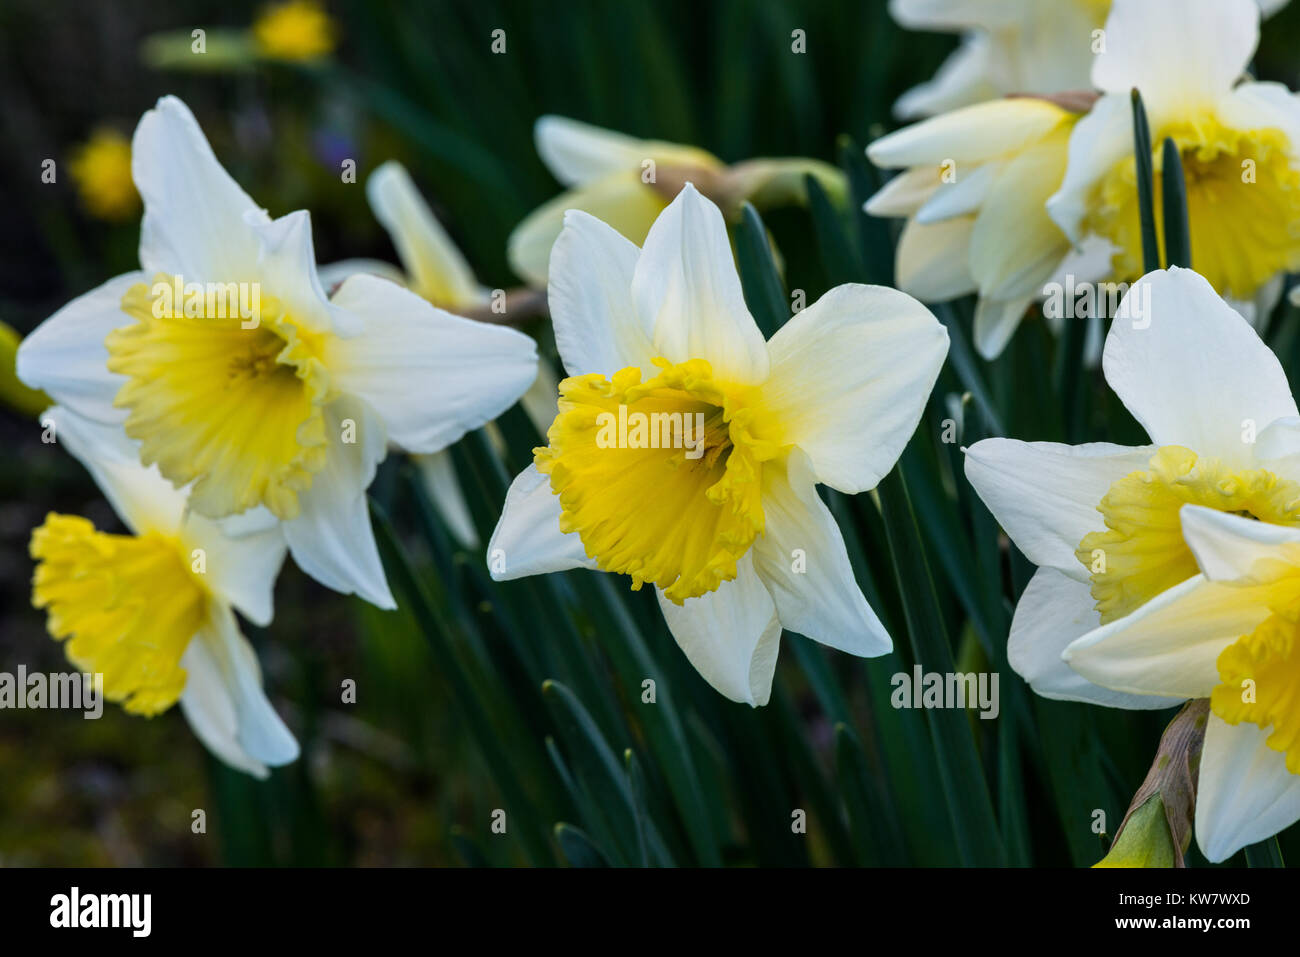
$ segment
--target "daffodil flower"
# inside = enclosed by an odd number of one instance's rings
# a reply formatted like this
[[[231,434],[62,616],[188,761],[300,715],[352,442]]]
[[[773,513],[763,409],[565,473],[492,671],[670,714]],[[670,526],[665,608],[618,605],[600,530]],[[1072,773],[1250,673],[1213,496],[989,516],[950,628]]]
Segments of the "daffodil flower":
[[[1171,137],[1179,149],[1185,174],[1193,265],[1222,296],[1254,304],[1260,317],[1268,312],[1280,294],[1283,274],[1300,266],[1300,103],[1282,84],[1240,81],[1258,43],[1260,11],[1254,0],[1115,0],[1107,21],[1105,51],[1097,56],[1091,77],[1103,94],[1071,134],[1069,164],[1059,190],[1048,200],[1048,211],[1073,242],[1093,234],[1111,243],[1113,279],[1131,281],[1143,271],[1129,92],[1137,87],[1146,106],[1154,150],[1156,206],[1161,204],[1162,142]]]
[[[551,257],[549,297],[557,344],[569,378],[561,381],[558,414],[532,465],[514,480],[488,550],[489,571],[500,580],[579,567],[630,575],[633,589],[652,583],[669,628],[688,659],[714,688],[732,700],[761,706],[769,697],[782,626],[857,656],[879,655],[891,649],[891,640],[854,580],[840,531],[815,490],[819,482],[850,494],[872,489],[894,464],[915,429],[947,351],[947,333],[926,308],[896,289],[841,285],[796,315],[766,343],[746,307],[721,211],[688,183],[651,227],[641,250],[612,227],[580,211],[569,212]],[[647,430],[617,435],[619,422],[651,424]]]
[[[130,142],[119,132],[111,128],[98,129],[85,143],[77,147],[69,164],[70,173],[77,187],[82,204],[89,213],[98,218],[111,221],[129,219],[139,211],[140,198],[132,181]]]
[[[1066,646],[1087,633],[1135,613],[1159,595],[1197,575],[1196,561],[1184,538],[1178,513],[1186,503],[1249,516],[1266,523],[1300,527],[1300,462],[1289,455],[1300,448],[1290,424],[1298,412],[1281,365],[1247,322],[1215,293],[1206,280],[1190,270],[1174,268],[1149,274],[1131,288],[1107,337],[1102,362],[1107,382],[1151,438],[1151,446],[1129,447],[1099,442],[1076,446],[995,438],[975,443],[966,453],[965,475],[1006,532],[1037,569],[1015,609],[1007,654],[1012,667],[1045,697],[1130,708],[1163,709],[1184,696],[1156,696],[1092,682],[1061,658]]]
[[[51,513],[32,535],[30,551],[36,563],[32,602],[47,612],[50,635],[64,642],[69,660],[82,672],[102,675],[104,696],[134,714],[154,716],[178,703],[196,735],[221,761],[258,777],[298,757],[298,745],[265,696],[256,654],[241,632],[233,608],[262,627],[272,621],[272,587],[285,556],[284,540],[275,528],[237,538],[225,536],[219,524],[187,509],[186,497],[154,468],[141,466],[135,448],[119,428],[90,421],[55,406],[42,415],[43,425],[85,466],[129,531],[125,534],[102,532],[82,517]]]
[[[1300,616],[1300,529],[1188,503],[1181,508],[1181,531],[1195,559],[1198,574],[1154,598],[1129,615],[1072,642],[1062,654],[1069,666],[1092,682],[1128,694],[1210,699],[1196,793],[1195,831],[1199,847],[1215,863],[1300,821]]]
[[[729,166],[708,152],[695,147],[654,140],[642,140],[563,117],[550,115],[539,118],[534,128],[538,155],[567,191],[537,209],[515,228],[508,241],[508,256],[515,273],[534,286],[545,287],[550,251],[562,228],[567,209],[580,209],[602,220],[634,243],[642,244],[652,224],[688,179],[730,215],[738,214],[742,201],[749,200],[759,207],[804,202],[804,175],[813,175],[833,198],[843,197],[845,189],[842,173],[824,162],[799,158],[754,159]]]
[[[1103,25],[1110,0],[890,0],[890,13],[899,24],[911,29],[963,33],[961,45],[944,62],[932,80],[906,91],[895,104],[894,113],[904,120],[930,116],[1015,93],[1049,94],[1086,88],[1092,59],[1093,31]]]
[[[1051,94],[1088,88],[1094,51],[1104,39],[1095,32],[1105,24],[1112,0],[891,0],[890,11],[896,21],[909,29],[962,33],[962,43],[942,65],[933,79],[904,93],[895,104],[895,113],[904,120],[930,116],[1010,94],[1022,93]],[[1285,6],[1290,0],[1258,0],[1266,17]]]
[[[1043,297],[1046,285],[1067,273],[1088,281],[1103,278],[1109,270],[1109,248],[1092,246],[1076,254],[1070,239],[1047,214],[1046,201],[1058,189],[1065,173],[1071,130],[1090,103],[1088,96],[1062,102],[1018,96],[970,106],[921,122],[875,141],[866,152],[877,167],[905,169],[866,203],[865,210],[874,216],[907,218],[896,252],[896,275],[899,288],[925,302],[940,302],[978,292],[973,338],[980,354],[990,359],[1000,355],[1031,303]]]
[[[377,168],[367,180],[366,193],[371,209],[392,240],[402,269],[381,260],[354,259],[320,267],[320,279],[330,289],[358,273],[371,273],[401,284],[434,305],[458,315],[488,310],[494,292],[479,283],[467,259],[433,213],[402,164],[390,160]],[[449,450],[413,456],[435,507],[454,536],[467,547],[478,547],[479,540]],[[540,362],[537,377],[519,401],[540,432],[545,432],[553,414],[556,379],[547,362]],[[502,442],[493,428],[494,442]]]
[[[269,59],[293,62],[310,62],[326,57],[333,51],[337,41],[337,28],[320,3],[315,0],[290,0],[267,6],[253,23],[250,30],[254,48],[259,55]]]
[[[365,492],[390,442],[413,452],[436,452],[515,403],[536,375],[535,345],[527,335],[447,314],[400,286],[371,275],[354,275],[328,299],[317,276],[308,212],[298,211],[273,220],[248,197],[218,163],[192,114],[177,98],[165,97],[141,119],[133,143],[134,176],[145,206],[140,245],[141,270],[117,277],[60,309],[23,342],[18,352],[18,377],[80,415],[122,428],[138,446],[141,460],[188,493],[191,511],[245,529],[278,522],[298,566],[327,586],[393,608],[369,521]]]

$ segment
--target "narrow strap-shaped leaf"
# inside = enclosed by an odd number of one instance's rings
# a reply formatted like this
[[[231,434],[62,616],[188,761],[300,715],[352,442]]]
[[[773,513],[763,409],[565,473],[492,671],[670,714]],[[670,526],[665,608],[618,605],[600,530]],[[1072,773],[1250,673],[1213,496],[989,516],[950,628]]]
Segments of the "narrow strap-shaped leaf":
[[[625,771],[591,715],[574,694],[561,683],[549,680],[542,685],[543,696],[569,753],[576,783],[591,798],[592,820],[586,822],[602,834],[607,834],[613,845],[607,848],[619,863],[626,864],[639,860],[639,845],[636,815]]]
[[[1245,852],[1248,866],[1254,868],[1280,868],[1285,866],[1277,836],[1273,836],[1261,842],[1247,846]]]
[[[845,232],[843,220],[840,213],[831,202],[824,189],[815,177],[809,174],[804,177],[810,212],[812,219],[823,268],[830,283],[833,286],[858,280],[862,273],[862,267]]]
[[[784,285],[773,257],[766,228],[752,204],[744,203],[742,220],[735,232],[737,259],[746,304],[766,339],[771,337],[790,317],[790,308],[786,298]]]
[[[997,866],[1003,863],[1004,853],[989,791],[965,709],[938,709],[925,710],[936,754],[943,790],[953,824],[958,859],[965,865]],[[894,558],[895,572],[903,601],[906,624],[916,662],[926,671],[953,674],[955,665],[907,489],[900,470],[895,467],[878,487],[890,551]]]
[[[1191,268],[1191,246],[1185,182],[1180,150],[1172,138],[1166,138],[1163,146],[1162,175],[1165,257],[1167,265]]]
[[[1133,117],[1135,158],[1144,272],[1150,272],[1160,268],[1160,253],[1156,230],[1153,193],[1152,147],[1147,117],[1140,92],[1135,87],[1131,94]]]
[[[476,687],[462,665],[449,640],[449,633],[455,626],[441,613],[422,588],[382,508],[372,500],[370,510],[379,550],[386,573],[404,599],[402,605],[410,610],[433,653],[434,659],[451,687],[466,726],[474,737],[504,796],[514,810],[514,816],[528,822],[520,830],[526,850],[535,863],[547,863],[552,860],[551,850],[528,820],[536,813],[543,813],[536,798],[523,785],[519,772],[523,748],[518,740],[508,754],[503,747],[499,722],[509,715],[503,710],[497,710],[495,722],[485,704],[483,689]]]
[[[611,866],[607,857],[590,837],[580,829],[572,825],[562,822],[556,825],[554,829],[555,837],[565,858],[572,866],[590,868],[606,868]]]

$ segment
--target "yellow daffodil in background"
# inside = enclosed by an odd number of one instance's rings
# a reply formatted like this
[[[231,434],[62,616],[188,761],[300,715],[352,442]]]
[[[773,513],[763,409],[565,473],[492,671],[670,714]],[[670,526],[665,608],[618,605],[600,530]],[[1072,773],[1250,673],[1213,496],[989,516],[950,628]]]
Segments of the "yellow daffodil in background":
[[[1130,90],[1137,87],[1145,102],[1154,148],[1156,207],[1161,204],[1162,141],[1172,137],[1180,151],[1185,174],[1192,263],[1221,295],[1254,305],[1256,316],[1266,315],[1279,296],[1284,272],[1300,267],[1300,102],[1280,83],[1239,82],[1259,41],[1259,9],[1253,0],[1115,0],[1106,25],[1106,49],[1094,62],[1093,82],[1104,94],[1074,129],[1064,182],[1048,202],[1048,211],[1073,242],[1092,235],[1111,243],[1113,279],[1130,281],[1140,275],[1142,257],[1134,159]]]
[[[393,606],[370,526],[365,493],[389,442],[413,452],[436,452],[512,405],[537,375],[534,341],[513,330],[467,320],[438,309],[396,284],[371,275],[353,275],[328,299],[317,276],[308,212],[298,211],[272,221],[221,167],[187,106],[167,96],[141,119],[133,143],[134,175],[145,204],[140,245],[141,270],[114,278],[59,310],[21,343],[17,364],[19,378],[86,418],[122,428],[137,445],[141,460],[179,488],[189,488],[189,509],[212,520],[238,516],[241,530],[278,523],[298,565],[324,584],[387,608]]]
[[[1300,819],[1300,530],[1188,503],[1181,508],[1181,530],[1199,573],[1119,620],[1075,641],[1063,652],[1066,663],[1091,682],[1129,694],[1210,699],[1196,795],[1195,830],[1198,843],[1208,860],[1219,863],[1243,847],[1264,840]],[[1277,450],[1300,456],[1293,422],[1289,442]]]
[[[98,424],[57,406],[44,412],[41,423],[86,467],[129,531],[125,534],[103,532],[81,517],[51,513],[32,534],[30,552],[36,562],[32,602],[47,612],[50,635],[64,642],[68,658],[81,672],[103,675],[103,694],[132,713],[153,717],[178,703],[198,738],[226,764],[264,778],[268,767],[292,762],[298,755],[297,743],[266,698],[256,655],[241,632],[232,608],[263,627],[271,622],[273,585],[285,555],[284,539],[275,527],[239,538],[226,537],[218,524],[188,509],[185,496],[154,468],[141,466],[135,447],[117,426]]]
[[[559,116],[542,116],[533,130],[539,156],[567,191],[534,211],[517,226],[508,241],[508,256],[515,273],[534,286],[545,287],[551,248],[563,228],[565,211],[578,208],[602,220],[634,243],[642,244],[653,222],[689,179],[731,218],[739,213],[741,202],[748,200],[759,208],[805,202],[804,176],[813,175],[832,198],[839,202],[846,193],[842,173],[824,162],[800,158],[754,159],[728,166],[711,154],[695,147],[651,140],[642,140]]]
[[[1089,88],[1093,56],[1102,40],[1093,32],[1104,26],[1112,0],[891,0],[890,12],[899,24],[912,29],[963,33],[962,42],[941,67],[933,79],[906,92],[895,104],[895,114],[905,119],[928,116],[1014,93],[1051,94]],[[1258,0],[1266,16],[1284,7],[1289,0]]]
[[[315,0],[290,0],[264,7],[249,28],[203,28],[200,40],[191,28],[152,34],[143,40],[140,51],[142,61],[152,68],[206,71],[247,71],[264,62],[307,64],[329,58],[338,44],[339,29],[323,5]]]
[[[1195,272],[1175,268],[1146,275],[1130,290],[1106,340],[1102,364],[1107,381],[1154,442],[1134,448],[1099,442],[1077,446],[995,439],[978,442],[966,452],[966,476],[1015,544],[1038,567],[1015,610],[1008,647],[1010,665],[1042,696],[1118,707],[1160,709],[1212,691],[1192,678],[1213,675],[1216,654],[1267,617],[1242,627],[1242,602],[1258,609],[1257,595],[1201,586],[1197,559],[1205,557],[1184,534],[1187,505],[1250,518],[1265,538],[1300,527],[1300,438],[1296,406],[1280,363],[1249,325]],[[1221,771],[1223,757],[1210,758],[1216,739],[1250,736],[1222,725],[1207,740],[1199,793],[1212,805],[1231,785],[1220,778],[1249,770],[1246,763]],[[1197,811],[1199,843],[1208,857],[1218,861],[1254,838],[1250,821],[1237,821],[1223,834],[1207,834],[1203,818],[1219,811]],[[1196,674],[1172,652],[1176,645],[1193,658],[1209,649],[1203,631],[1219,628],[1227,636]],[[1145,622],[1161,623],[1175,601],[1181,626],[1168,632],[1160,649],[1148,640]],[[1248,664],[1240,650],[1218,664],[1233,673]],[[1232,724],[1244,713],[1216,710]],[[1199,620],[1200,632],[1182,625]]]
[[[914,431],[947,352],[947,332],[921,304],[897,290],[859,285],[840,285],[800,312],[766,343],[745,304],[721,211],[688,183],[653,224],[640,250],[611,226],[581,211],[569,212],[551,258],[549,297],[556,340],[567,372],[547,447],[536,449],[534,464],[514,480],[488,550],[489,571],[498,580],[579,567],[629,574],[634,589],[650,582],[677,643],[702,676],[729,699],[760,706],[769,699],[782,626],[855,655],[887,653],[892,641],[857,586],[838,527],[815,489],[819,482],[851,494],[871,489],[890,470]]]
[[[321,4],[312,0],[290,0],[266,7],[250,28],[255,48],[265,58],[296,62],[307,62],[328,56],[335,49],[337,32],[335,25]]]
[[[132,179],[131,145],[128,139],[115,129],[103,128],[94,132],[90,139],[75,150],[68,166],[82,204],[91,215],[104,220],[118,221],[130,218],[140,209],[140,198]]]
[[[355,259],[320,267],[321,280],[328,289],[357,273],[371,273],[401,283],[437,307],[461,314],[487,312],[493,292],[480,284],[467,260],[435,216],[403,166],[393,160],[379,166],[367,180],[366,193],[373,213],[389,234],[403,268],[399,269],[381,260]],[[413,457],[419,467],[434,504],[454,535],[466,546],[476,547],[479,541],[448,450]],[[540,363],[538,377],[521,398],[522,406],[543,434],[553,415],[556,379],[547,362]]]
[[[896,252],[896,280],[900,289],[926,302],[939,302],[978,292],[973,338],[980,353],[988,359],[1000,355],[1030,304],[1043,296],[1044,286],[1059,273],[1070,273],[1087,280],[1102,279],[1108,270],[1107,249],[1074,253],[1071,241],[1046,212],[1046,201],[1059,187],[1065,172],[1071,131],[1091,101],[1086,97],[1061,102],[1020,96],[969,106],[925,121],[879,139],[868,148],[868,157],[879,167],[905,169],[866,203],[866,211],[876,216],[907,218]]]

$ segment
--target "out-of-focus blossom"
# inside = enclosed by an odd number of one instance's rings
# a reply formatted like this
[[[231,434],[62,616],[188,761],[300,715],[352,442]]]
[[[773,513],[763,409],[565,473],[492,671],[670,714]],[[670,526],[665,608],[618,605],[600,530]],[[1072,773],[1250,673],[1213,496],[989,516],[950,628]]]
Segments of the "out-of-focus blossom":
[[[116,129],[102,128],[93,133],[88,141],[76,148],[69,163],[69,169],[83,206],[92,215],[103,220],[118,221],[128,219],[137,213],[140,207],[140,198],[132,179],[131,145],[129,140]]]
[[[1082,278],[1100,278],[1108,268],[1105,259],[1088,263],[1074,255],[1071,240],[1048,215],[1045,202],[1059,187],[1066,169],[1070,134],[1089,100],[1064,105],[1044,99],[1017,96],[969,106],[919,123],[874,141],[866,152],[878,167],[904,169],[865,204],[871,215],[907,218],[896,252],[896,281],[902,290],[926,302],[939,302],[978,292],[973,339],[980,354],[992,359],[1002,352],[1031,303],[1042,296],[1045,285],[1060,271],[1100,273]]]
[[[1051,94],[1088,88],[1093,57],[1105,40],[1099,33],[1111,9],[1111,0],[891,0],[890,11],[898,23],[912,29],[962,33],[961,44],[942,65],[933,79],[906,92],[894,105],[897,117],[911,119],[942,113],[957,108],[1014,93]],[[1285,6],[1290,0],[1258,0],[1266,17]]]
[[[285,555],[284,539],[275,528],[237,538],[226,537],[218,524],[188,509],[186,494],[162,477],[157,468],[141,466],[135,447],[118,427],[93,422],[56,406],[43,413],[42,422],[87,469],[130,532],[121,535],[99,531],[85,518],[53,513],[33,532],[29,551],[37,563],[33,581],[33,604],[47,612],[50,635],[64,642],[69,661],[86,674],[102,676],[104,696],[134,714],[154,716],[179,703],[194,732],[212,752],[229,765],[264,778],[268,767],[289,763],[298,757],[298,744],[267,700],[255,652],[241,632],[232,608],[262,627],[271,622],[273,586]]]
[[[479,283],[469,263],[421,195],[404,166],[390,160],[375,170],[367,181],[366,192],[372,211],[390,236],[402,266],[401,270],[381,260],[363,259],[348,260],[320,267],[321,280],[328,288],[358,273],[371,273],[398,282],[436,306],[460,315],[474,314],[480,319],[511,316],[511,295],[503,296],[504,314],[492,313],[493,291]],[[467,547],[476,547],[480,541],[448,450],[413,456],[434,504],[456,538]],[[552,418],[557,380],[548,363],[542,360],[536,380],[521,398],[521,405],[543,435]],[[530,316],[540,302],[523,304]],[[489,425],[494,441],[502,442],[496,429]]]
[[[334,50],[337,40],[337,28],[321,4],[312,0],[289,0],[267,7],[252,25],[251,30],[255,49],[266,58],[298,62],[315,60],[329,55]]]
[[[567,191],[532,212],[512,232],[507,246],[513,270],[533,286],[545,286],[551,248],[562,230],[567,209],[581,209],[608,224],[633,243],[642,243],[654,221],[689,180],[733,219],[745,200],[761,208],[805,202],[804,176],[813,175],[834,201],[842,203],[846,190],[842,172],[824,162],[802,158],[760,158],[729,165],[700,148],[654,140],[643,140],[559,116],[542,116],[536,123],[534,134],[539,156]]]

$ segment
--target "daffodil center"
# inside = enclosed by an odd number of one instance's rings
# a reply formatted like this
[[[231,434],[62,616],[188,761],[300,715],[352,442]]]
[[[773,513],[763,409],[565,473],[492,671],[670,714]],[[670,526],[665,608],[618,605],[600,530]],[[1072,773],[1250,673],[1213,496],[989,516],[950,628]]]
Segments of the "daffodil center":
[[[1179,148],[1185,178],[1193,265],[1222,295],[1251,300],[1264,283],[1281,273],[1300,267],[1300,174],[1290,162],[1290,145],[1283,131],[1272,129],[1242,131],[1229,129],[1210,117],[1157,130],[1152,142],[1159,144],[1171,136]],[[1113,167],[1096,188],[1085,227],[1110,241],[1116,249],[1112,263],[1117,279],[1134,280],[1143,274],[1135,160],[1131,155]],[[1158,147],[1153,154],[1155,209],[1161,208],[1163,153]],[[1163,217],[1157,216],[1155,226],[1163,249]]]
[[[633,590],[650,581],[677,603],[708,593],[737,575],[737,564],[765,527],[760,493],[762,463],[773,456],[773,449],[750,432],[754,420],[753,391],[717,381],[707,360],[696,359],[675,365],[658,358],[659,373],[643,383],[640,368],[625,368],[609,379],[599,373],[569,378],[560,383],[559,413],[548,433],[549,447],[535,449],[536,468],[550,477],[551,489],[560,498],[562,531],[578,533],[588,554],[602,569],[631,576]]]
[[[1147,470],[1135,471],[1115,482],[1097,506],[1107,530],[1085,535],[1075,555],[1090,572],[1093,596],[1103,624],[1125,616],[1158,594],[1198,573],[1196,562],[1183,537],[1179,511],[1184,504],[1199,505],[1276,524],[1300,526],[1300,486],[1263,469],[1233,469],[1214,459],[1200,459],[1193,451],[1177,446],[1163,446],[1152,456]]]
[[[298,515],[298,493],[308,488],[326,459],[324,407],[329,398],[329,380],[315,335],[288,315],[277,301],[260,295],[260,310],[251,318],[243,314],[238,283],[176,295],[171,290],[185,288],[170,277],[158,276],[152,286],[141,283],[126,291],[121,309],[135,321],[108,334],[109,370],[128,377],[114,403],[128,410],[125,431],[140,442],[143,463],[156,465],[178,488],[193,482],[189,506],[200,514],[218,519],[262,504],[282,520]]]
[[[51,513],[31,537],[30,554],[37,562],[33,583],[33,605],[48,612],[48,628],[54,639],[65,640],[68,659],[84,672],[103,674],[105,697],[122,703],[127,711],[152,716],[176,703],[186,684],[186,673],[178,662],[205,619],[208,595],[176,541],[160,535],[131,536],[100,533],[84,518]]]

